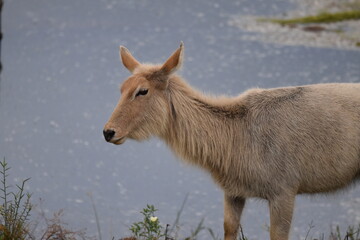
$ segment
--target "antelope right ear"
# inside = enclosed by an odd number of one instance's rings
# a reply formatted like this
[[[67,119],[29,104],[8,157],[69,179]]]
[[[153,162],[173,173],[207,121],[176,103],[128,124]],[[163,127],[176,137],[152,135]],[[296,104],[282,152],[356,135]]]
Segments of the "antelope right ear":
[[[140,64],[132,55],[128,49],[123,46],[120,46],[120,57],[124,66],[132,73],[135,69],[135,68],[139,66]]]
[[[180,47],[171,55],[163,65],[161,68],[161,69],[165,74],[170,75],[181,67],[183,58],[184,46],[183,42],[181,42],[180,45]]]

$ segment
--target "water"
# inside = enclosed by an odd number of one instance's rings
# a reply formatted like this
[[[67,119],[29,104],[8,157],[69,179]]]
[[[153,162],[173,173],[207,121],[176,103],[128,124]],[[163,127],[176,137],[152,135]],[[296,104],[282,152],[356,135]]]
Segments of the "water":
[[[294,6],[279,0],[249,0],[218,2],[214,0],[184,1],[141,1],[81,0],[75,1],[7,0],[3,10],[3,25],[2,60],[4,67],[0,84],[0,158],[5,157],[12,167],[10,180],[17,184],[23,178],[31,177],[27,190],[33,193],[33,202],[44,199],[43,207],[49,215],[61,208],[65,211],[64,219],[72,228],[87,228],[88,235],[97,235],[95,219],[88,193],[92,194],[98,211],[104,239],[125,236],[129,225],[141,219],[138,212],[149,203],[157,206],[160,222],[172,224],[185,196],[190,194],[181,219],[183,227],[181,234],[187,234],[205,217],[205,225],[212,228],[216,234],[222,235],[222,193],[204,171],[185,165],[177,160],[162,142],[157,139],[141,143],[130,141],[119,147],[107,143],[103,140],[102,129],[120,96],[119,85],[129,75],[119,62],[118,45],[124,45],[130,49],[136,58],[144,62],[163,62],[184,40],[186,57],[181,75],[195,87],[209,93],[235,95],[251,87],[273,87],[328,82],[360,82],[360,51],[291,46],[248,40],[242,36],[248,33],[228,24],[233,14],[256,15],[280,15]],[[328,232],[331,225],[345,226],[360,223],[360,188],[358,186],[335,195],[315,197],[298,196],[294,217],[292,236],[294,240],[305,235],[311,222],[315,225],[313,233]],[[252,239],[269,239],[265,226],[270,224],[266,202],[252,200],[247,204],[243,218],[244,232]],[[205,233],[202,239],[209,239]]]

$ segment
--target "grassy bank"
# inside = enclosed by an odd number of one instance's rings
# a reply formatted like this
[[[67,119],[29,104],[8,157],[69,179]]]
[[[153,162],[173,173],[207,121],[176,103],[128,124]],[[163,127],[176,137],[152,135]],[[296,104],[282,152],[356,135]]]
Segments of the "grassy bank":
[[[284,25],[299,24],[320,23],[332,23],[336,22],[352,20],[356,20],[360,19],[360,10],[354,10],[352,11],[347,11],[332,13],[326,12],[320,13],[317,15],[303,17],[297,18],[284,19],[270,18],[260,18],[259,21],[262,21],[275,23]]]

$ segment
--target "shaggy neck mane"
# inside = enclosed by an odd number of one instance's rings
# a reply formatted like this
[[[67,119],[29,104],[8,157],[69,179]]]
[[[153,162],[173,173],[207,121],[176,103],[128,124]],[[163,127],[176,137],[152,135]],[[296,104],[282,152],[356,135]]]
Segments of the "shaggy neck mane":
[[[241,129],[239,125],[243,124],[241,120],[246,116],[247,110],[244,104],[242,104],[240,98],[228,98],[224,97],[212,98],[204,95],[194,90],[185,82],[179,77],[173,76],[169,79],[168,92],[170,111],[170,118],[167,130],[162,137],[173,150],[177,154],[184,158],[190,163],[204,167],[208,169],[215,169],[227,172],[231,162],[235,158],[229,154],[234,153],[234,148],[238,148],[241,141],[239,132],[234,133],[232,129]]]

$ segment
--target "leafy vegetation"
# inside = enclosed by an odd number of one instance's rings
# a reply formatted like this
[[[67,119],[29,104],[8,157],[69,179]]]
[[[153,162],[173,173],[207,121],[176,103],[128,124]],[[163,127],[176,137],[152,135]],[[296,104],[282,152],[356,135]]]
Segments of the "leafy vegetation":
[[[177,215],[177,217],[171,229],[169,229],[170,224],[167,224],[165,228],[161,225],[159,219],[154,215],[157,210],[153,205],[149,205],[140,212],[143,216],[143,221],[137,222],[132,224],[132,225],[129,229],[132,233],[133,236],[126,238],[120,240],[161,240],[159,239],[168,240],[179,240],[178,234],[175,230],[174,232],[175,226],[179,223],[179,219],[185,203],[187,198],[185,198],[181,208]],[[203,231],[203,230],[207,230],[210,235],[211,239],[216,240],[220,240],[215,235],[211,229],[204,226],[204,218],[199,223],[193,231],[192,229],[190,236],[181,239],[188,240],[194,240],[198,237],[199,233]]]
[[[130,230],[136,238],[136,239],[147,240],[153,240],[158,239],[166,235],[163,232],[163,227],[160,225],[159,220],[154,214],[157,210],[153,205],[146,205],[148,206],[142,210],[141,213],[143,216],[143,221],[134,223],[133,224],[130,229]]]
[[[2,177],[0,191],[1,195],[0,196],[3,202],[0,206],[0,239],[3,240],[11,239],[22,240],[26,238],[27,234],[28,220],[32,206],[30,202],[31,194],[24,192],[25,183],[30,179],[23,180],[20,185],[16,185],[17,191],[11,191],[11,187],[7,183],[8,172],[10,168],[7,163],[4,158],[4,160],[0,162],[0,173]]]

